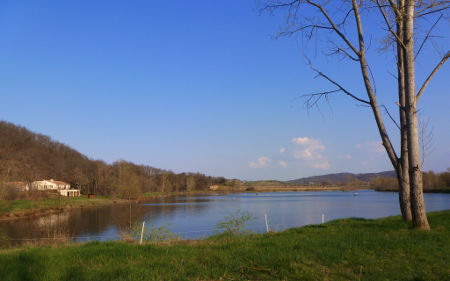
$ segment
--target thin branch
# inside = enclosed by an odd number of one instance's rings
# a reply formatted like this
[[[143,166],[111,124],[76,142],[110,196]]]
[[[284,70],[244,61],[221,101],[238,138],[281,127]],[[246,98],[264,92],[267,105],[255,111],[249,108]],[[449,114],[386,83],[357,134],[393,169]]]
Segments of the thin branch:
[[[311,32],[315,30],[313,29],[324,29],[333,30],[333,28],[331,27],[323,26],[319,25],[315,25],[311,24],[312,25],[307,25],[303,26],[291,31],[283,31],[279,33],[277,37],[286,36],[291,36],[291,35],[300,31],[302,31],[306,29],[311,28],[312,30]]]
[[[433,2],[422,9],[416,11],[414,17],[416,18],[429,14],[445,10],[449,8],[450,6],[448,5],[450,2],[450,1],[442,1],[440,2]],[[438,9],[425,12],[426,11],[433,8],[440,7],[438,6],[443,6],[443,7]]]
[[[315,7],[319,9],[320,11],[325,17],[331,26],[335,31],[344,41],[352,50],[357,56],[360,56],[360,54],[356,49],[346,37],[337,27],[333,21],[329,16],[327,13],[320,4],[318,4],[309,0],[306,0],[306,2]]]
[[[339,47],[334,41],[329,41],[329,43],[331,43],[335,49],[335,50],[330,53],[331,54],[326,54],[329,55],[338,54],[342,53],[352,60],[355,61],[359,61],[359,58],[352,56],[348,51],[343,48]]]
[[[283,7],[287,7],[291,6],[296,3],[301,1],[297,0],[294,0],[294,1],[287,3],[282,3],[269,5],[265,5],[261,10],[271,10]]]
[[[311,64],[311,62],[309,62],[309,63],[311,70],[312,70],[317,73],[317,75],[322,77],[324,78],[337,87],[343,92],[347,95],[356,100],[363,103],[371,105],[370,104],[370,102],[359,98],[352,94],[347,90],[340,85],[340,84],[336,82],[332,79],[318,70],[314,68]]]
[[[353,10],[351,8],[346,14],[342,22],[337,25],[338,26],[344,26],[348,17]]]
[[[307,109],[309,109],[313,107],[317,107],[318,109],[318,103],[324,96],[328,103],[328,98],[326,97],[330,94],[336,93],[341,91],[341,89],[336,89],[334,90],[327,91],[311,94],[303,95],[300,97],[308,97],[308,98],[305,103]]]
[[[443,16],[443,14],[442,13],[439,17],[431,27],[427,33],[417,52],[414,58],[414,60],[416,59],[423,47],[425,43],[430,36],[431,33],[433,29],[437,24],[439,21]]]
[[[433,126],[429,127],[430,122],[430,118],[425,120],[424,119],[420,117],[419,120],[419,139],[421,147],[422,153],[422,160],[421,164],[422,168],[425,161],[425,157],[427,153],[431,153],[432,147],[433,147],[434,135],[434,128]]]
[[[432,78],[436,73],[439,69],[446,61],[450,56],[450,51],[447,51],[446,55],[445,55],[434,69],[425,81],[416,96],[416,103],[420,97],[423,93],[425,89],[429,83]]]
[[[397,126],[397,127],[400,131],[400,126],[390,113],[385,105],[381,105],[381,106],[385,111],[385,112],[396,126]]]
[[[379,2],[379,0],[376,1],[380,11],[385,21],[387,26],[388,26],[388,30],[393,34],[397,41],[402,47],[402,48],[406,49],[406,47],[403,41],[397,34],[392,28],[390,24],[386,14],[384,10],[382,8]]]
[[[450,7],[445,7],[443,8],[431,11],[426,13],[420,14],[415,16],[414,18],[417,18],[427,15],[439,12],[446,10],[449,8],[450,8]]]
[[[373,85],[374,92],[376,95],[377,91],[376,84],[374,76],[371,68],[369,64],[367,62],[367,67],[369,71]]]
[[[399,10],[397,5],[396,4],[393,0],[389,0],[389,2],[391,6],[391,7],[394,11],[396,15],[397,18],[400,18],[401,16],[401,14]]]

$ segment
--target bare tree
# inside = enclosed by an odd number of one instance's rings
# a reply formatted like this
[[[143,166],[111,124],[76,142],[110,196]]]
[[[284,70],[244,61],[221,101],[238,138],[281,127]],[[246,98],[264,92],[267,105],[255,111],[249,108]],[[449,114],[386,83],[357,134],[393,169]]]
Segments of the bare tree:
[[[287,13],[287,25],[279,32],[278,36],[288,36],[301,32],[308,39],[322,35],[335,36],[327,42],[332,46],[330,54],[343,56],[359,64],[360,71],[366,92],[367,99],[362,98],[346,89],[343,85],[328,75],[313,67],[308,58],[311,70],[334,86],[334,89],[307,95],[306,104],[308,108],[315,106],[323,99],[328,100],[328,95],[336,93],[342,93],[371,108],[384,147],[399,180],[400,188],[399,198],[402,215],[405,220],[412,219],[414,228],[429,229],[425,211],[421,173],[417,121],[417,101],[433,76],[449,57],[448,52],[442,59],[426,80],[417,95],[415,89],[415,57],[420,52],[425,41],[429,38],[428,33],[417,53],[414,53],[414,20],[418,18],[444,11],[448,8],[449,1],[415,1],[411,0],[367,1],[342,1],[338,7],[334,1],[288,0],[267,0],[262,3],[261,10],[272,12],[278,9],[285,9]],[[385,106],[378,104],[374,78],[366,56],[366,38],[363,29],[363,23],[361,19],[361,11],[369,12],[378,10],[387,25],[387,33],[393,36],[396,48],[397,62],[400,126],[396,123],[401,132],[401,157],[397,156],[384,124],[380,108],[384,108],[390,119],[394,119]],[[395,26],[391,25],[390,14],[394,16]],[[409,201],[410,194],[411,190],[411,205]],[[416,5],[419,9],[415,10]]]

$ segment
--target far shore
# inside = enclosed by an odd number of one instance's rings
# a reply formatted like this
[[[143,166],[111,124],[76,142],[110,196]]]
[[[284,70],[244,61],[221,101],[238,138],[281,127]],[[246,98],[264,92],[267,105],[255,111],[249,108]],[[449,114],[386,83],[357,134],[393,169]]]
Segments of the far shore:
[[[224,186],[218,186],[219,188],[212,186],[210,190],[183,191],[177,192],[152,192],[140,194],[139,198],[131,199],[126,199],[108,196],[98,196],[94,198],[88,198],[84,195],[77,197],[55,197],[33,200],[29,199],[25,200],[0,201],[0,224],[21,220],[27,220],[64,212],[72,209],[89,208],[114,204],[124,204],[144,202],[159,198],[174,196],[179,196],[209,194],[246,193],[273,192],[293,192],[316,191],[339,191],[350,192],[360,190],[368,190],[368,187],[341,187],[331,186],[325,187],[303,186],[258,186],[253,186],[232,187]],[[397,192],[394,190],[376,190],[378,191]]]

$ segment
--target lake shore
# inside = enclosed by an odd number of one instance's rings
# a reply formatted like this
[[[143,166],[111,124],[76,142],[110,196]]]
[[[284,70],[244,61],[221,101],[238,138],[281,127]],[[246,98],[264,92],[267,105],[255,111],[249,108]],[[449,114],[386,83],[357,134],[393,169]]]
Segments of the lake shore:
[[[0,275],[3,280],[99,280],[204,280],[446,280],[450,274],[448,266],[448,254],[450,250],[450,210],[428,213],[431,231],[422,231],[414,230],[398,216],[376,219],[340,219],[323,224],[290,229],[282,232],[244,236],[219,235],[202,240],[194,240],[143,244],[119,242],[95,242],[50,246],[23,246],[0,251]]]
[[[35,219],[33,218],[41,217],[64,212],[72,209],[81,208],[87,208],[105,205],[126,203],[131,202],[128,200],[115,198],[101,197],[90,199],[85,196],[79,197],[61,197],[63,198],[53,197],[33,200],[29,199],[24,200],[2,201],[0,203],[0,224],[20,220]]]
[[[29,199],[24,200],[0,201],[0,224],[12,222],[20,220],[27,220],[64,212],[75,209],[89,208],[117,204],[125,204],[141,202],[147,202],[159,198],[174,196],[182,196],[209,195],[235,193],[249,193],[272,192],[300,192],[331,191],[356,192],[359,190],[367,190],[367,187],[337,187],[333,186],[327,187],[295,186],[265,186],[251,185],[253,186],[233,187],[229,187],[221,186],[217,189],[209,190],[185,191],[179,192],[152,192],[140,194],[139,198],[130,200],[126,199],[108,196],[97,196],[94,198],[88,198],[84,195],[77,197],[53,197],[33,200]],[[376,190],[387,192],[397,192],[394,190]]]
[[[343,190],[338,188],[318,188],[296,187],[257,187],[251,190],[239,189],[217,190],[192,191],[188,192],[160,192],[144,193],[140,195],[138,199],[131,199],[131,200],[107,196],[98,196],[94,198],[87,198],[87,196],[73,197],[53,197],[33,200],[29,199],[24,200],[0,201],[0,224],[21,220],[33,219],[39,217],[60,213],[78,208],[88,208],[114,204],[125,204],[150,201],[154,199],[172,196],[178,196],[226,193],[257,192],[310,191]]]

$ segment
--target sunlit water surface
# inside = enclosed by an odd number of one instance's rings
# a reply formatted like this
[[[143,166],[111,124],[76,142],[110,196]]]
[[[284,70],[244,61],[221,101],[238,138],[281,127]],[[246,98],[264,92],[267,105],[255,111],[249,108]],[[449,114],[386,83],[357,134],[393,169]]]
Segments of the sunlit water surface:
[[[145,203],[133,204],[120,204],[84,209],[75,209],[65,213],[24,221],[0,224],[0,241],[7,242],[11,245],[18,244],[35,239],[52,239],[61,235],[69,235],[74,241],[105,240],[113,240],[120,239],[122,233],[127,231],[130,227],[146,221],[147,228],[153,224],[157,227],[164,225],[173,232],[186,239],[206,237],[217,232],[216,225],[229,214],[236,214],[237,210],[250,212],[255,218],[246,224],[247,229],[259,233],[266,231],[266,226],[264,216],[267,214],[269,228],[273,230],[281,230],[294,227],[321,223],[323,213],[326,221],[342,218],[354,217],[365,218],[377,218],[399,214],[398,194],[391,192],[378,192],[370,190],[348,192],[336,191],[296,192],[236,193],[224,195],[214,195],[178,196],[159,198]],[[450,209],[450,194],[425,194],[426,210],[431,211]]]

